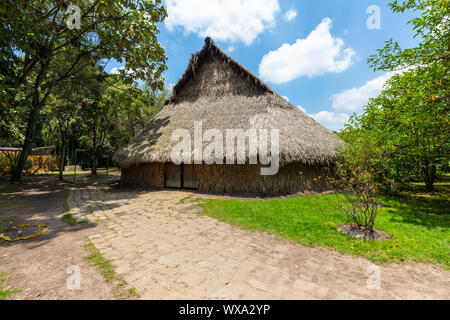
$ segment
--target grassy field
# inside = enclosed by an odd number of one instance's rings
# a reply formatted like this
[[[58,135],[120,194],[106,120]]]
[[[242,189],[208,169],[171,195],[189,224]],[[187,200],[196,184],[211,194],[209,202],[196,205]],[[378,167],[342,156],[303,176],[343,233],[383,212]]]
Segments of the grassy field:
[[[438,264],[446,269],[450,269],[450,217],[449,213],[450,203],[450,196],[446,191],[429,194],[425,197],[421,193],[413,192],[402,194],[394,198],[384,197],[380,201],[387,207],[380,209],[375,225],[376,229],[380,229],[393,236],[393,240],[383,241],[374,241],[357,239],[337,231],[338,226],[347,222],[346,218],[336,210],[329,200],[336,199],[329,195],[306,196],[289,199],[262,201],[219,200],[215,199],[202,200],[197,204],[204,209],[203,214],[252,230],[264,231],[285,239],[290,239],[308,246],[326,247],[334,249],[342,253],[363,256],[376,263],[413,261]]]
[[[64,171],[64,176],[77,175],[84,175],[89,174],[92,172],[89,170],[77,170],[76,174],[74,171]],[[36,173],[37,176],[42,175],[59,175],[59,171],[51,171],[49,172],[44,172]],[[99,176],[101,174],[106,175],[106,168],[98,168],[97,170]],[[120,171],[120,169],[116,167],[112,167],[108,169],[108,171],[109,173],[116,172]]]

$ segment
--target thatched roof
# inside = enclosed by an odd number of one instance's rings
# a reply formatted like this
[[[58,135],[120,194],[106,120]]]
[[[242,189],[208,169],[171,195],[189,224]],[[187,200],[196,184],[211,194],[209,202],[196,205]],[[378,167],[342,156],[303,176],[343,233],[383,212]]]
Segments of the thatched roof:
[[[167,101],[162,109],[132,140],[129,145],[115,154],[114,161],[123,167],[146,162],[170,162],[171,149],[178,143],[171,140],[172,131],[180,128],[189,130],[193,138],[194,121],[203,121],[203,131],[212,128],[221,130],[224,138],[226,129],[239,129],[260,128],[280,130],[280,163],[299,162],[310,164],[332,162],[336,155],[336,146],[341,142],[336,134],[325,128],[276,93],[263,82],[215,45],[211,38],[206,38],[204,47],[197,53],[192,56],[187,69],[174,88],[172,97]],[[204,147],[210,143],[205,141]]]
[[[164,103],[167,104],[174,102],[177,97],[177,92],[182,89],[185,84],[195,77],[195,76],[199,71],[202,65],[213,59],[219,59],[229,67],[235,70],[241,77],[250,79],[255,85],[260,87],[263,92],[274,93],[274,91],[247,69],[229,56],[215,44],[211,38],[207,37],[205,40],[205,45],[201,50],[192,56],[188,66],[181,78],[173,88],[173,96]]]

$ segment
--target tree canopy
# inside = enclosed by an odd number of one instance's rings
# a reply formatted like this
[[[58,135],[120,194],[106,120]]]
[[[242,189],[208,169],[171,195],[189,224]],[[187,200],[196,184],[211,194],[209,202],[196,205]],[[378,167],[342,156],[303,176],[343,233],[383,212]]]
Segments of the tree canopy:
[[[449,6],[447,1],[437,0],[410,1],[394,1],[389,4],[393,11],[399,13],[409,9],[416,11],[419,15],[409,22],[420,42],[417,47],[402,49],[398,43],[391,39],[387,41],[385,47],[369,58],[369,65],[376,70],[398,72],[387,83],[379,96],[370,100],[362,115],[352,117],[349,124],[342,134],[345,140],[351,144],[354,158],[363,159],[372,166],[378,169],[379,178],[388,180],[394,178],[400,181],[419,179],[425,182],[428,189],[432,190],[438,171],[448,171],[450,148],[450,98],[449,93],[450,31]]]
[[[0,88],[2,105],[0,109],[2,136],[10,136],[17,128],[8,123],[17,122],[21,111],[26,114],[26,121],[21,153],[11,180],[20,180],[23,167],[34,140],[36,127],[40,120],[41,111],[60,83],[78,76],[87,68],[96,71],[91,73],[93,79],[102,82],[111,75],[105,74],[105,68],[109,61],[114,60],[125,65],[120,74],[121,80],[126,84],[131,84],[139,78],[154,90],[162,89],[164,84],[162,73],[166,70],[164,49],[157,39],[158,31],[157,23],[163,21],[167,14],[160,0],[120,0],[114,1],[92,0],[79,0],[70,5],[67,1],[37,0],[3,0],[0,5],[1,18],[0,23],[0,32],[2,36],[0,43]]]

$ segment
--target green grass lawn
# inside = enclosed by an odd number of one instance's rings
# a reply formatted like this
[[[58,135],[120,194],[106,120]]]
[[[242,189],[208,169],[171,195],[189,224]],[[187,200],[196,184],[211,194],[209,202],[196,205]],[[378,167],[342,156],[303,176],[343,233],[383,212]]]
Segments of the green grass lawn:
[[[264,201],[242,201],[234,200],[200,199],[198,205],[204,209],[203,214],[252,230],[266,231],[281,238],[293,240],[307,246],[326,247],[334,249],[342,253],[363,256],[376,263],[399,262],[410,260],[441,265],[444,269],[450,269],[450,252],[449,248],[450,240],[450,216],[447,211],[450,206],[449,197],[438,194],[435,198],[425,199],[413,196],[401,196],[394,198],[382,198],[381,202],[389,207],[380,209],[375,227],[384,231],[394,237],[391,241],[374,241],[357,239],[337,231],[338,226],[348,222],[345,217],[336,210],[329,200],[334,198],[330,195],[305,196],[296,198]]]
[[[48,172],[41,172],[34,174],[37,176],[55,175],[59,175],[59,171],[50,171]],[[63,176],[66,176],[75,175],[75,172],[73,171],[64,171]],[[78,171],[77,170],[76,175],[81,175],[90,174],[90,171]]]
[[[42,176],[49,175],[59,175],[59,171],[50,171],[48,172],[44,172],[36,173],[37,176],[44,175]],[[76,175],[83,175],[90,174],[91,172],[91,170],[77,170]],[[97,171],[99,175],[102,174],[106,175],[106,168],[98,168]],[[116,167],[112,167],[108,169],[108,171],[109,173],[116,172],[120,171],[120,169]],[[63,175],[66,176],[75,175],[75,172],[73,171],[64,171]]]

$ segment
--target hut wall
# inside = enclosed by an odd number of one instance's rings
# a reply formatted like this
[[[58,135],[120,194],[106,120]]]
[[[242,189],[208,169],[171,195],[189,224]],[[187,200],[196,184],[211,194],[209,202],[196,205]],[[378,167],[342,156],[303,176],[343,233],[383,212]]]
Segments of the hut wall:
[[[143,163],[139,164],[133,165],[127,168],[122,168],[121,175],[121,184],[124,186],[151,187],[154,188],[164,188],[164,164],[160,163]]]
[[[233,194],[252,195],[260,195],[264,196],[293,194],[306,191],[323,191],[323,184],[318,178],[323,172],[319,166],[310,166],[297,163],[282,166],[276,176],[264,176],[260,175],[260,165],[198,165],[196,169],[198,184],[198,190],[205,192]]]
[[[259,195],[264,196],[293,194],[306,191],[323,191],[323,183],[318,178],[323,172],[320,166],[313,166],[296,163],[291,163],[280,168],[278,174],[273,176],[260,176],[260,165],[195,165],[195,172],[197,183],[197,190],[204,192],[243,195]],[[164,164],[154,163],[146,163],[132,166],[122,170],[122,175],[121,180],[123,185],[128,186],[134,186],[164,188]]]

